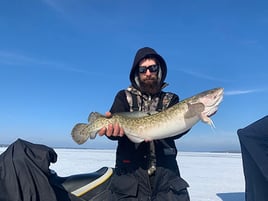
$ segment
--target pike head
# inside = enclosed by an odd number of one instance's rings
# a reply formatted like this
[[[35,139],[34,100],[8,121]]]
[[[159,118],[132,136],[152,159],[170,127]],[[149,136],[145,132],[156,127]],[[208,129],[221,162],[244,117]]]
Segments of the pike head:
[[[223,93],[224,89],[222,88],[213,88],[215,89],[205,91],[185,100],[188,100],[188,106],[189,110],[188,115],[193,112],[190,111],[199,111],[199,118],[205,123],[207,123],[212,126],[215,127],[212,120],[209,117],[216,113],[217,110],[219,105],[223,99]]]

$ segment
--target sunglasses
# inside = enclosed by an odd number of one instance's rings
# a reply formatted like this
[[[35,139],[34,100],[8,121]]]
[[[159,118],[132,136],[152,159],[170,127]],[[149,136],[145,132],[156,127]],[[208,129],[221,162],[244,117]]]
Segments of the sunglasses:
[[[159,66],[155,64],[154,65],[146,66],[148,67],[144,66],[139,66],[139,73],[146,73],[148,69],[151,73],[158,72],[159,68]]]

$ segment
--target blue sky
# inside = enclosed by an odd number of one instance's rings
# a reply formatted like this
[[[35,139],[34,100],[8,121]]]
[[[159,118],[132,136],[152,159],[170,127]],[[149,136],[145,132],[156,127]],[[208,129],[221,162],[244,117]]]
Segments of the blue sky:
[[[86,122],[89,112],[96,111],[103,113],[109,109],[118,90],[126,88],[129,84],[128,75],[136,50],[147,45],[153,48],[164,57],[168,65],[168,75],[166,80],[170,85],[165,89],[176,93],[183,99],[205,90],[216,87],[225,87],[225,96],[218,112],[212,118],[216,126],[215,130],[200,122],[185,136],[177,141],[179,150],[227,150],[240,149],[236,131],[267,115],[268,89],[267,81],[268,75],[268,3],[264,1],[233,0],[171,1],[121,1],[49,0],[31,0],[27,1],[11,0],[1,0],[0,5],[0,127],[0,143],[11,143],[18,138],[52,146],[96,148],[114,148],[116,144],[102,136],[78,146],[72,140],[70,134],[72,127],[79,122]]]

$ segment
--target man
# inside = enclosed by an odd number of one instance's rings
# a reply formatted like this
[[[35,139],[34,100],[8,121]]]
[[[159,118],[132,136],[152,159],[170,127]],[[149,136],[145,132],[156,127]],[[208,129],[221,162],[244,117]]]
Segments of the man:
[[[174,140],[182,135],[169,138],[136,144],[130,141],[124,134],[124,130],[116,124],[100,130],[99,135],[107,135],[110,139],[118,141],[116,156],[115,176],[112,178],[111,191],[111,200],[140,201],[140,200],[175,201],[190,201],[187,189],[188,185],[180,176],[179,170],[176,159],[177,151]],[[139,111],[147,112],[160,111],[179,102],[179,97],[175,94],[161,90],[167,85],[164,81],[167,74],[167,68],[165,60],[153,49],[145,46],[137,51],[130,74],[131,86],[125,90],[119,91],[109,112],[105,115],[109,117],[113,113]]]

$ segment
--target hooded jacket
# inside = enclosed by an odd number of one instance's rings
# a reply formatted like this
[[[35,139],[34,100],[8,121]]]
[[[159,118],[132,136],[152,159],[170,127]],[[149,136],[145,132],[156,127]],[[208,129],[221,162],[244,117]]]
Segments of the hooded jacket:
[[[127,99],[126,91],[128,91],[133,94],[142,98],[141,102],[143,106],[147,104],[156,105],[153,101],[159,101],[161,96],[167,93],[162,91],[148,98],[148,94],[143,94],[139,90],[139,85],[136,78],[138,74],[137,73],[137,68],[140,61],[145,58],[149,57],[153,57],[157,59],[159,63],[161,70],[159,75],[160,79],[159,78],[160,84],[165,85],[164,81],[167,74],[167,68],[165,60],[153,49],[148,47],[144,47],[137,51],[134,60],[130,73],[130,77],[131,85],[133,85],[126,90],[123,90],[119,91],[115,98],[114,102],[110,110],[111,113],[128,112],[132,110]],[[144,142],[137,144],[133,143],[125,136],[121,137],[108,137],[113,140],[118,140],[117,152],[116,159],[116,166],[121,168],[126,167],[136,168],[141,167],[145,170],[149,168],[150,159],[150,143]],[[168,138],[161,140],[154,140],[155,147],[156,157],[157,166],[165,167],[170,169],[175,172],[179,175],[179,172],[176,159],[177,151],[175,144],[174,139],[181,137],[182,135],[176,137]],[[169,101],[168,108],[179,102],[179,97],[175,94],[169,92],[173,96]],[[147,109],[141,106],[140,110],[147,112],[150,108],[157,109],[157,106],[153,106],[151,107],[146,107]]]
[[[175,140],[183,135],[181,135],[165,139],[150,141],[152,142],[143,142],[138,144],[131,142],[125,134],[123,137],[109,137],[110,139],[119,141],[118,142],[116,153],[116,163],[115,167],[116,173],[113,178],[111,188],[113,192],[117,192],[124,197],[126,194],[134,196],[139,191],[143,191],[142,189],[147,188],[146,192],[151,192],[152,188],[154,189],[155,194],[161,191],[175,193],[187,188],[188,184],[180,176],[179,170],[176,158],[177,154]],[[153,49],[148,47],[144,47],[137,51],[129,75],[131,86],[118,92],[111,107],[110,112],[112,113],[127,112],[134,111],[130,99],[137,99],[138,105],[138,111],[152,111],[165,109],[166,107],[170,107],[179,102],[179,97],[175,94],[162,91],[165,86],[164,82],[167,74],[167,68],[165,60]],[[160,92],[155,94],[146,94],[141,92],[139,85],[138,73],[137,69],[140,61],[145,58],[156,58],[160,69],[158,73],[158,79],[159,83],[162,87]],[[150,175],[154,175],[155,183],[153,187],[149,184]],[[179,200],[171,196],[168,200]],[[167,102],[165,97],[169,97]],[[151,167],[156,167],[156,172],[155,170]],[[139,190],[138,186],[143,187]],[[179,199],[182,200],[189,200],[187,199]],[[167,190],[170,188],[174,190]],[[129,98],[128,94],[131,94]]]
[[[141,60],[142,60],[145,58],[156,58],[157,62],[160,67],[158,74],[158,80],[161,86],[163,85],[167,74],[167,68],[165,60],[153,49],[149,47],[145,47],[138,50],[135,56],[132,67],[130,73],[129,77],[131,83],[134,88],[139,89],[138,72],[138,66]]]

